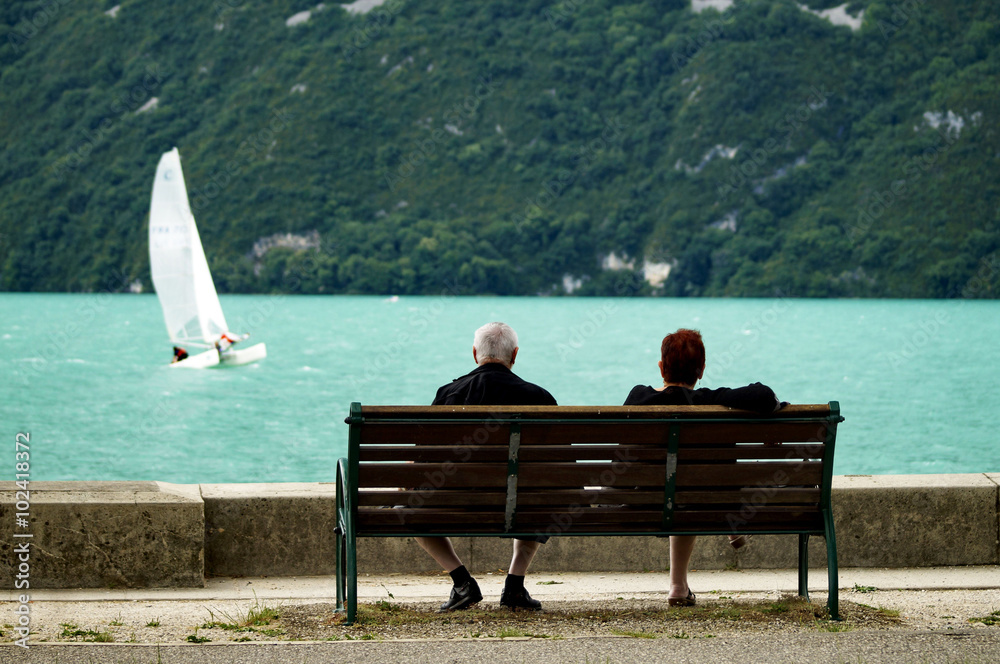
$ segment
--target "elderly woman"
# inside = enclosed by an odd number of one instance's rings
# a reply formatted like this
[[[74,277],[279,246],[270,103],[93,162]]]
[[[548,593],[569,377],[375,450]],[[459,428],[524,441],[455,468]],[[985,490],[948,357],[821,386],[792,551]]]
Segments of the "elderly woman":
[[[757,382],[741,388],[695,389],[695,385],[702,376],[705,368],[705,348],[700,334],[697,330],[680,329],[662,339],[661,358],[658,364],[663,381],[663,387],[637,385],[631,390],[624,405],[718,405],[770,414],[786,404],[779,402],[772,389]],[[670,606],[691,606],[695,604],[695,596],[688,586],[687,576],[696,536],[670,536],[670,566],[671,588],[668,602]],[[730,544],[737,549],[746,544],[747,536],[730,536]]]

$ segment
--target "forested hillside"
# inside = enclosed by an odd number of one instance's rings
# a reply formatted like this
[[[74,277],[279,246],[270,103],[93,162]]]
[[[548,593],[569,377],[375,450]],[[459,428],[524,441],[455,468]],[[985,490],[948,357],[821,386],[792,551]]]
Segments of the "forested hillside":
[[[147,207],[159,155],[177,145],[201,236],[219,292],[587,294],[722,296],[998,297],[1000,277],[1000,8],[994,0],[869,2],[746,0],[737,3],[678,0],[390,0],[369,11],[291,0],[75,0],[2,3],[0,54],[0,291],[150,290]]]

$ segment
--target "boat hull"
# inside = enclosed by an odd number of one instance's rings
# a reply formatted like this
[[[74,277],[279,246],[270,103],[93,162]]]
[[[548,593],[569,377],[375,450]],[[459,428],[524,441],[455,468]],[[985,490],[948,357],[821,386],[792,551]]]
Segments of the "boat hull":
[[[225,352],[220,355],[221,364],[225,366],[237,366],[255,362],[265,358],[267,356],[265,343],[259,343],[247,348],[238,350],[232,349]]]

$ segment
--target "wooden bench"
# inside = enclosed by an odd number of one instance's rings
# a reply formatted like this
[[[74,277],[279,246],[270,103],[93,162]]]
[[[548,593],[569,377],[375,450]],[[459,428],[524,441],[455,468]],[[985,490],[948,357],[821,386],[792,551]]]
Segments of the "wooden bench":
[[[839,620],[837,556],[831,504],[831,483],[837,425],[842,419],[837,401],[824,405],[793,405],[767,416],[715,406],[641,406],[594,407],[558,406],[350,406],[348,457],[339,460],[337,468],[337,606],[353,624],[357,608],[356,537],[467,536],[609,536],[724,535],[746,533],[799,534],[798,592],[807,597],[807,543],[810,535],[823,535],[826,541],[830,616]]]

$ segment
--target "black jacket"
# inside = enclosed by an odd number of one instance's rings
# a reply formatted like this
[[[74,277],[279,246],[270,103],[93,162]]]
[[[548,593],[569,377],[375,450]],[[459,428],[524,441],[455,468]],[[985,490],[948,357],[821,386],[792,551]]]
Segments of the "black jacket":
[[[761,413],[770,413],[782,407],[772,389],[758,382],[744,387],[710,389],[706,388],[692,389],[674,386],[658,391],[650,386],[638,385],[633,388],[623,405],[719,405],[737,409],[749,410]]]
[[[548,391],[534,384],[524,381],[500,363],[487,363],[479,366],[471,372],[438,389],[437,393],[432,405],[557,405],[556,401]]]

